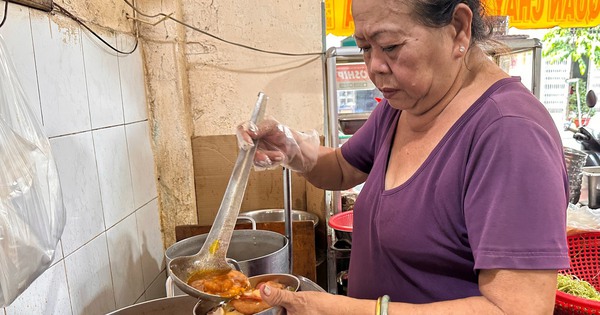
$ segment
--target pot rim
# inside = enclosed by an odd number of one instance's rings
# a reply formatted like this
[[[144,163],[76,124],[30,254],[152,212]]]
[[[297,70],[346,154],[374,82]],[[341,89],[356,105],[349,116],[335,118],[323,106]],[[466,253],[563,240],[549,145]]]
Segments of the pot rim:
[[[265,230],[234,230],[231,238],[241,234],[243,238],[246,234],[265,234],[270,236],[277,237],[283,239],[282,247],[275,251],[265,255],[242,261],[249,262],[264,258],[271,255],[279,253],[282,251],[287,251],[287,247],[289,246],[289,240],[283,235],[279,233],[271,231]],[[174,259],[183,255],[173,256],[174,252],[178,249],[192,246],[188,244],[197,244],[199,239],[205,238],[208,236],[208,232],[204,234],[196,235],[182,240],[175,243],[170,246],[166,249],[164,254],[167,264]]]
[[[277,213],[284,212],[286,209],[278,208],[266,208],[264,209],[259,209],[251,210],[240,212],[238,217],[250,217],[256,219],[251,215],[266,213]],[[306,221],[313,221],[313,227],[316,227],[319,223],[319,217],[315,214],[304,210],[292,209],[292,216],[296,213],[300,214],[305,215],[312,218]]]

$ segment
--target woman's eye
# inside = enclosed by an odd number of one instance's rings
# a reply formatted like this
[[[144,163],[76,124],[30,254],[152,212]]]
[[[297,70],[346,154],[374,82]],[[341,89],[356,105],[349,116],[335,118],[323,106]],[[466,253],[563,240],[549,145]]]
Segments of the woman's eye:
[[[392,45],[390,46],[382,47],[382,51],[387,52],[391,52],[397,47],[399,46],[397,45]]]
[[[359,49],[361,53],[365,53],[370,51],[370,47],[359,47]]]

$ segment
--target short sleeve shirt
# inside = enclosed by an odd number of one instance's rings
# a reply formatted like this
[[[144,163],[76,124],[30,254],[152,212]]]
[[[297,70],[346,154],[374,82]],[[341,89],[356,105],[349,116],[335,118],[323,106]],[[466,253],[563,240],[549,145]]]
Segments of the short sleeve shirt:
[[[560,136],[547,110],[521,83],[519,78],[513,77],[497,81],[468,109],[450,129],[412,177],[398,187],[386,190],[384,184],[390,148],[401,111],[394,109],[384,99],[374,110],[365,125],[342,146],[342,154],[350,164],[369,175],[355,203],[348,294],[353,297],[374,299],[387,293],[394,302],[426,303],[481,295],[478,286],[478,271],[484,269],[561,269],[569,267],[568,249],[565,230],[568,199],[568,181]]]

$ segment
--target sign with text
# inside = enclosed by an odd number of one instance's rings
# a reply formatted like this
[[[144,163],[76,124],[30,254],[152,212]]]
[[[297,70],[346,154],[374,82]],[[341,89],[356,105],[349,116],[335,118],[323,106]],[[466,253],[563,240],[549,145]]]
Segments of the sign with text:
[[[600,0],[483,0],[488,15],[509,16],[509,26],[524,29],[531,29],[550,28],[555,26],[566,27],[592,27],[600,25]],[[351,13],[351,6],[352,0],[325,0],[326,30],[327,34],[331,34],[339,36],[348,36],[354,34],[354,24]]]
[[[338,36],[348,36],[354,34],[354,24],[351,12],[351,6],[352,0],[326,0],[325,3],[326,31],[327,34],[332,34]]]
[[[555,26],[566,27],[592,27],[600,24],[600,0],[486,0],[487,12],[490,15],[509,16],[509,25],[517,28],[526,29],[550,28]]]
[[[354,64],[341,64],[336,66],[336,85],[338,90],[351,90],[372,89],[375,87],[368,75],[367,66],[363,63],[356,63]]]

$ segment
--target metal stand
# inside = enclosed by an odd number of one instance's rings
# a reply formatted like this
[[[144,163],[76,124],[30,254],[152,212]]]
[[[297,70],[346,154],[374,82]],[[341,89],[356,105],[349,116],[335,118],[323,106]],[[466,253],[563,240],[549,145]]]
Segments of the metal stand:
[[[292,233],[293,222],[291,205],[292,201],[291,184],[291,170],[283,167],[283,179],[284,201],[284,211],[285,231],[285,235],[288,241],[289,261],[289,270],[291,274],[293,271],[293,231]]]
[[[326,71],[326,89],[327,93],[326,112],[327,117],[326,121],[327,127],[325,131],[326,135],[326,145],[336,149],[339,145],[338,100],[337,94],[336,67],[338,63],[351,63],[364,62],[362,54],[357,47],[333,47],[327,50],[325,65]],[[327,225],[327,292],[334,294],[338,294],[337,279],[338,270],[337,263],[338,258],[336,253],[332,248],[337,239],[334,230]],[[327,191],[326,202],[327,209],[326,214],[326,221],[328,222],[330,216],[334,215],[342,211],[341,202],[341,193],[338,191]]]

